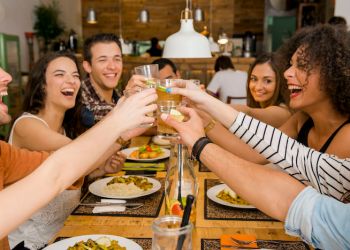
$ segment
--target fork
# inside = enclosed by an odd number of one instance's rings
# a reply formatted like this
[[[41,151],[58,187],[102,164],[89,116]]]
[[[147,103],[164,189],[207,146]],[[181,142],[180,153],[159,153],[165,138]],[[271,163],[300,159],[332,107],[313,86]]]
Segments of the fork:
[[[273,244],[277,244],[281,243],[279,241],[269,240],[249,240],[251,241],[246,240],[242,240],[236,239],[232,237],[230,237],[232,241],[239,245],[249,245],[253,243],[266,242],[268,242]]]

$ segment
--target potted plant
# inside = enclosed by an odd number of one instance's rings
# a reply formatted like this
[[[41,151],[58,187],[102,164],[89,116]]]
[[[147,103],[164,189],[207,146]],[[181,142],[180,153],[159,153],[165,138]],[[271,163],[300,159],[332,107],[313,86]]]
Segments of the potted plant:
[[[42,48],[41,49],[43,53],[47,52],[50,44],[56,38],[64,32],[64,26],[59,19],[60,11],[58,2],[55,0],[50,3],[46,4],[41,2],[34,7],[34,14],[36,18],[34,25],[34,29],[37,37],[42,40],[41,43]],[[38,43],[40,44],[40,39]]]

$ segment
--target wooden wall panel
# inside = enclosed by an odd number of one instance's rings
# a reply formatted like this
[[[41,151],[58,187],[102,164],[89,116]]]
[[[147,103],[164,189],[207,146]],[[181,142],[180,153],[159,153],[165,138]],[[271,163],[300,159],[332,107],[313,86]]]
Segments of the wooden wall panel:
[[[148,40],[152,37],[155,36],[162,40],[166,39],[169,35],[174,33],[179,30],[181,12],[185,7],[185,0],[169,0],[165,1],[159,0],[120,0],[122,5],[122,33],[125,40]],[[213,8],[212,17],[212,32],[215,39],[221,30],[225,31],[230,37],[233,34],[241,34],[248,30],[255,32],[263,33],[264,0],[211,0]],[[93,34],[101,32],[112,32],[119,34],[119,0],[82,0],[83,34],[84,38]],[[200,6],[204,10],[205,16],[205,22],[195,23],[195,29],[200,32],[205,25],[209,27],[209,12],[210,0],[198,0],[193,2],[193,10],[196,6]],[[97,12],[98,24],[93,25],[85,23],[88,7],[93,7]],[[137,21],[138,15],[143,6],[150,12],[151,23],[143,24]]]

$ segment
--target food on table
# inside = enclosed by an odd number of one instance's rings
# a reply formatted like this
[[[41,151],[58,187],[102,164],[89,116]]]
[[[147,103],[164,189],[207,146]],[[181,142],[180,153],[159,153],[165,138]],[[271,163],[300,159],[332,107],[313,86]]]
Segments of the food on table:
[[[77,243],[73,246],[68,248],[67,250],[126,250],[126,247],[123,247],[118,244],[118,241],[109,239],[109,238],[104,236],[102,237],[101,237],[96,240],[89,239],[86,241],[81,241]]]
[[[145,145],[140,147],[136,150],[132,152],[131,153],[129,156],[130,158],[139,159],[152,159],[160,157],[164,152],[163,151],[159,146],[152,144],[150,145]]]
[[[227,202],[238,205],[251,205],[246,201],[244,200],[240,197],[232,190],[228,188],[225,188],[219,192],[216,196],[217,197]]]
[[[170,198],[166,196],[165,199],[166,199],[165,210],[165,214],[174,215],[176,215],[182,217],[184,212],[184,210],[181,206],[179,201],[176,199],[168,199]],[[195,222],[196,210],[195,204],[193,204],[190,216],[190,220],[191,222]],[[184,208],[186,205],[186,197],[182,197],[181,200],[181,202]]]
[[[149,182],[147,178],[135,176],[128,176],[126,177],[120,176],[113,178],[110,182],[109,181],[104,189],[104,191],[106,194],[122,196],[129,196],[142,194],[145,191],[149,190],[153,187],[153,183]]]

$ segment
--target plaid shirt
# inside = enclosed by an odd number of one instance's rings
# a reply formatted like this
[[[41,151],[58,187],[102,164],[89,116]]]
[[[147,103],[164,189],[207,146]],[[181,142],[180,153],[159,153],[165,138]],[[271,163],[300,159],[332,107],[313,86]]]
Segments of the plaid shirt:
[[[82,102],[85,108],[82,114],[82,121],[85,126],[90,127],[99,121],[110,111],[114,108],[117,103],[119,99],[118,93],[114,89],[112,99],[112,103],[109,103],[104,100],[102,96],[99,95],[93,86],[89,78],[88,78],[83,81],[81,86],[82,92]]]

